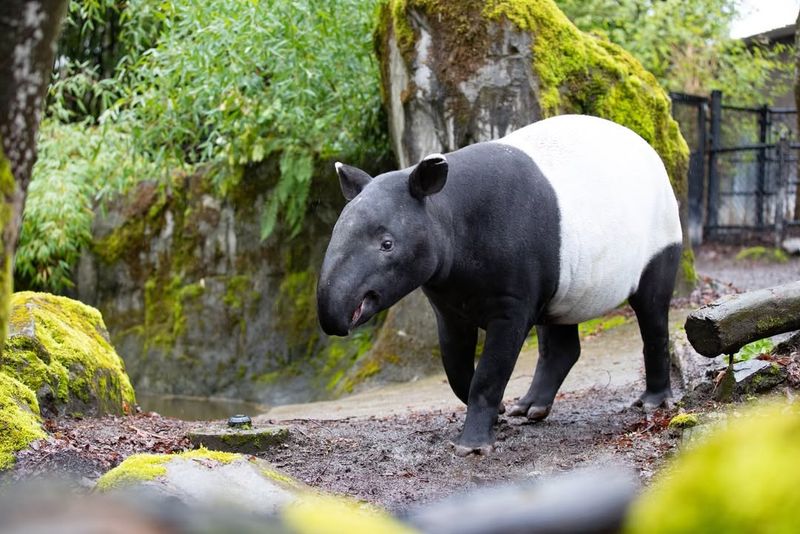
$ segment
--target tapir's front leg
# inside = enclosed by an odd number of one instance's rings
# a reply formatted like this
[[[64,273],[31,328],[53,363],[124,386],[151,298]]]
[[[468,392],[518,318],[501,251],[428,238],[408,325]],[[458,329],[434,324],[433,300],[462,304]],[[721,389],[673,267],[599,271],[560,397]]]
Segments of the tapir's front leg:
[[[491,451],[495,440],[493,426],[497,419],[498,410],[506,387],[512,373],[521,348],[529,329],[525,318],[514,317],[514,312],[507,312],[508,316],[490,321],[487,326],[485,346],[470,387],[467,413],[462,433],[454,444],[457,454],[462,456],[472,453],[484,454]]]
[[[467,405],[469,401],[469,394],[474,374],[476,349],[478,328],[441,309],[434,307],[436,314],[442,361],[451,388],[458,398]]]

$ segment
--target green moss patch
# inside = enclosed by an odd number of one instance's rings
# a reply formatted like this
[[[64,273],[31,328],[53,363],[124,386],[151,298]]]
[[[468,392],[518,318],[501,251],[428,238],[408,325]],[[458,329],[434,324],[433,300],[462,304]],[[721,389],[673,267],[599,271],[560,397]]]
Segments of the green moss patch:
[[[0,136],[0,256],[0,342],[4,341],[7,331],[9,300],[13,290],[13,283],[12,262],[15,243],[6,243],[6,235],[5,228],[11,223],[13,211],[13,196],[16,189],[16,183],[9,163],[2,148],[2,136]]]
[[[579,324],[579,334],[581,338],[598,334],[615,328],[633,320],[628,316],[620,314],[609,314]]]
[[[100,491],[106,491],[137,483],[155,479],[166,474],[166,464],[176,458],[203,460],[208,460],[222,464],[230,463],[243,456],[237,454],[210,450],[202,448],[178,454],[136,454],[127,458],[118,466],[104,474],[98,481],[96,487]]]
[[[0,361],[0,371],[14,378],[34,392],[42,409],[55,415],[67,411],[92,414],[125,413],[135,404],[135,397],[122,360],[111,345],[102,317],[97,310],[74,300],[44,293],[20,292],[12,295],[8,337]]]
[[[778,263],[786,263],[789,259],[787,253],[781,249],[761,246],[754,246],[752,247],[744,248],[737,253],[735,257],[736,261],[756,261]]]
[[[671,429],[681,429],[690,428],[696,426],[699,422],[697,415],[689,413],[680,413],[673,417],[669,422],[668,427]]]
[[[712,432],[703,443],[680,454],[633,506],[627,520],[626,533],[720,532],[733,533],[766,532],[795,532],[797,528],[797,510],[800,505],[800,462],[800,404],[774,405],[751,410],[730,421],[727,428]]]
[[[28,446],[32,441],[45,437],[45,433],[40,425],[39,408],[36,397],[28,387],[12,377],[0,372],[0,471],[11,467],[15,461],[14,453]]]
[[[491,20],[508,20],[521,30],[529,31],[533,37],[533,68],[540,81],[539,103],[544,117],[568,113],[580,113],[603,117],[632,129],[652,145],[664,162],[677,196],[682,199],[687,194],[688,147],[671,115],[671,105],[668,95],[659,85],[655,77],[627,52],[603,37],[584,33],[577,29],[558,8],[552,0],[493,0],[487,3],[485,14]]]

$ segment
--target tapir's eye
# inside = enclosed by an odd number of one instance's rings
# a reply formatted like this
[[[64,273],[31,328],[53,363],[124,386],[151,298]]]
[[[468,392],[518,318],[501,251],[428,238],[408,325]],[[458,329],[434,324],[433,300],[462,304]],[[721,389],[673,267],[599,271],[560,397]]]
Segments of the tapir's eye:
[[[388,251],[392,250],[393,246],[393,240],[384,238],[381,243],[381,247],[380,247],[382,251]]]

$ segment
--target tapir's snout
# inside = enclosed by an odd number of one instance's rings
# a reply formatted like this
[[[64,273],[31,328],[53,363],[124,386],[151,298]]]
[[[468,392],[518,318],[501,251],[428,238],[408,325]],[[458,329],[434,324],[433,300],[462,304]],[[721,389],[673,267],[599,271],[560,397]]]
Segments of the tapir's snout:
[[[366,322],[381,309],[381,296],[374,290],[367,287],[359,270],[356,266],[359,262],[340,254],[332,254],[330,258],[326,256],[321,272],[317,287],[317,307],[319,322],[324,332],[329,335],[346,336],[352,330]]]
[[[341,303],[343,299],[333,287],[321,277],[319,281],[317,293],[317,306],[318,316],[321,328],[327,335],[346,336],[349,332],[349,323],[347,315]]]

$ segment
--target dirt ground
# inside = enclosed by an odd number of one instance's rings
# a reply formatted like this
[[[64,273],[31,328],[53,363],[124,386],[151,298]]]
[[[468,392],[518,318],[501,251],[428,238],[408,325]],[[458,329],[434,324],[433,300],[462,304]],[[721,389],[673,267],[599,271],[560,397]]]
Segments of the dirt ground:
[[[316,488],[348,495],[379,505],[399,514],[417,505],[481,486],[515,480],[533,479],[578,467],[597,466],[620,466],[632,469],[645,485],[678,447],[679,438],[667,431],[667,423],[676,410],[661,410],[648,415],[629,405],[642,389],[640,344],[634,323],[630,322],[585,343],[586,352],[560,394],[549,419],[538,423],[501,416],[497,428],[497,448],[490,456],[459,458],[447,443],[457,436],[466,413],[439,376],[408,384],[328,403],[281,407],[257,419],[259,424],[277,422],[292,429],[288,442],[262,455],[282,470]],[[0,477],[0,483],[57,474],[69,478],[78,492],[89,490],[100,475],[134,452],[174,452],[189,446],[184,434],[194,423],[165,418],[153,413],[134,416],[83,420],[67,419],[46,421],[51,437],[20,453],[16,467]],[[800,279],[800,258],[783,263],[741,262],[731,259],[736,250],[710,248],[697,250],[699,274],[721,280],[705,284],[693,297],[694,307],[734,288],[749,289]],[[536,350],[523,352],[520,375],[513,379],[506,395],[507,402],[528,387]],[[712,403],[691,407],[700,411],[716,409]],[[626,340],[621,346],[615,337]]]
[[[547,420],[533,424],[521,418],[500,418],[495,452],[487,456],[457,457],[447,442],[457,436],[464,419],[464,410],[450,411],[416,412],[411,414],[318,421],[312,420],[287,421],[293,430],[289,443],[262,456],[285,471],[312,486],[362,499],[380,505],[396,513],[402,513],[411,507],[477,487],[515,480],[533,479],[578,467],[621,466],[634,470],[647,482],[678,443],[665,429],[669,419],[668,411],[660,411],[647,417],[638,409],[628,408],[628,391],[604,388],[577,394],[561,394],[556,408]]]

